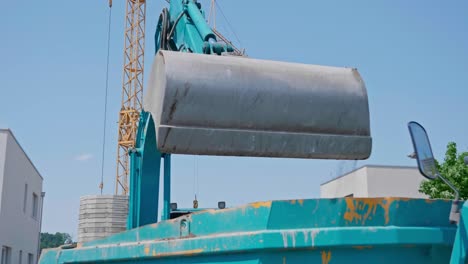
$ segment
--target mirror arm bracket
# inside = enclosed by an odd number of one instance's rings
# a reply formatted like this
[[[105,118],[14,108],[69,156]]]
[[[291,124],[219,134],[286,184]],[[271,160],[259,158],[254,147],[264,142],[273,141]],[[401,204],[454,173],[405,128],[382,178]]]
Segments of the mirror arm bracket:
[[[449,181],[439,174],[437,176],[454,191],[455,195],[455,197],[452,203],[451,210],[450,214],[449,219],[451,222],[452,223],[458,224],[460,219],[460,215],[459,198],[459,192],[457,188]]]

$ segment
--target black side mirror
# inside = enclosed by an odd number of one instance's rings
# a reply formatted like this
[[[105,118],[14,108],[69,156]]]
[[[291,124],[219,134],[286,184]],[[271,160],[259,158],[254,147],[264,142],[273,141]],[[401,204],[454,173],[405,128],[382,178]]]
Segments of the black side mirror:
[[[455,198],[453,202],[450,214],[449,219],[452,223],[458,223],[460,218],[459,207],[459,191],[446,179],[438,172],[429,139],[427,135],[426,131],[423,126],[416,122],[412,121],[408,123],[408,127],[411,137],[415,153],[409,157],[417,159],[418,167],[422,175],[430,180],[441,179],[445,183],[453,190],[455,194]],[[468,156],[464,158],[465,164],[468,164]]]
[[[422,175],[431,180],[436,179],[439,175],[428,136],[425,129],[418,123],[413,121],[408,123],[408,126],[412,140],[415,153],[415,158],[417,159],[418,167]]]

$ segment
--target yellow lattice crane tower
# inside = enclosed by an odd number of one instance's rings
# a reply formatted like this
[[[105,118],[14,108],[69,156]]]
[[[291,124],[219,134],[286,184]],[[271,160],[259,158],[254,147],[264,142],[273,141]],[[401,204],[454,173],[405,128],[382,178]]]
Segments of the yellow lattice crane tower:
[[[118,124],[118,139],[117,162],[115,190],[115,194],[128,194],[129,159],[128,150],[134,146],[138,125],[140,113],[142,109],[143,92],[145,33],[146,0],[126,0],[126,12],[124,38],[123,84],[122,85],[122,98]]]

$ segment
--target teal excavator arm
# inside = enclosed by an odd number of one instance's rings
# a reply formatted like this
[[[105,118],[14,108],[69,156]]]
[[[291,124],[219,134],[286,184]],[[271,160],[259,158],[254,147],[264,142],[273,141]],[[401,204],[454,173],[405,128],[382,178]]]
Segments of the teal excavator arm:
[[[160,15],[155,36],[155,48],[156,54],[160,49],[165,50],[185,52],[205,54],[215,54],[220,55],[225,52],[234,53],[233,47],[223,42],[218,42],[215,34],[205,20],[205,16],[200,4],[192,0],[176,0],[170,2],[170,9],[164,8]]]
[[[206,22],[201,6],[196,0],[171,0],[169,9],[165,8],[160,15],[155,36],[156,54],[147,87],[136,140],[135,148],[130,151],[130,180],[128,230],[158,221],[161,168],[163,171],[163,204],[161,220],[171,219],[170,186],[171,153],[203,155],[302,158],[339,159],[357,160],[367,158],[371,151],[369,112],[365,85],[356,69],[329,67],[253,59],[240,55],[231,45],[217,41],[216,35]]]
[[[127,225],[128,229],[134,228],[148,224],[157,222],[159,213],[159,200],[161,161],[163,161],[164,181],[163,195],[164,199],[161,220],[166,220],[170,218],[171,211],[170,204],[171,159],[170,154],[162,153],[156,148],[154,122],[149,112],[143,111],[140,117],[139,128],[137,134],[135,148],[130,151],[130,177],[129,210]],[[205,20],[205,16],[200,4],[192,0],[172,0],[169,10],[165,7],[160,15],[155,36],[155,51],[164,50],[183,52],[220,55],[224,53],[234,54],[233,47],[223,42],[218,42],[216,36]]]

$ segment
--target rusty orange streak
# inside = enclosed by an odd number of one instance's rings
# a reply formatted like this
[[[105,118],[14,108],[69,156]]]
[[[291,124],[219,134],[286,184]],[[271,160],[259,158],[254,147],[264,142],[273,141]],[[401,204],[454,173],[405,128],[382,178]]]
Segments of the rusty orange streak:
[[[331,251],[325,252],[327,251],[322,251],[321,254],[322,264],[328,264],[330,262],[331,258]]]
[[[401,200],[405,201],[405,199],[395,198],[344,198],[347,206],[347,210],[344,215],[344,219],[350,222],[356,221],[356,223],[364,225],[366,222],[368,220],[375,216],[377,208],[380,207],[384,212],[385,224],[388,224],[390,219],[389,211],[391,205],[394,201]]]
[[[189,256],[201,253],[203,252],[203,249],[192,249],[194,250],[180,251],[165,253],[159,253],[153,254],[153,256],[158,257],[176,256]]]
[[[271,207],[271,203],[273,202],[269,201],[266,201],[268,202],[259,202],[251,203],[250,206],[256,209],[257,209],[261,207]]]

